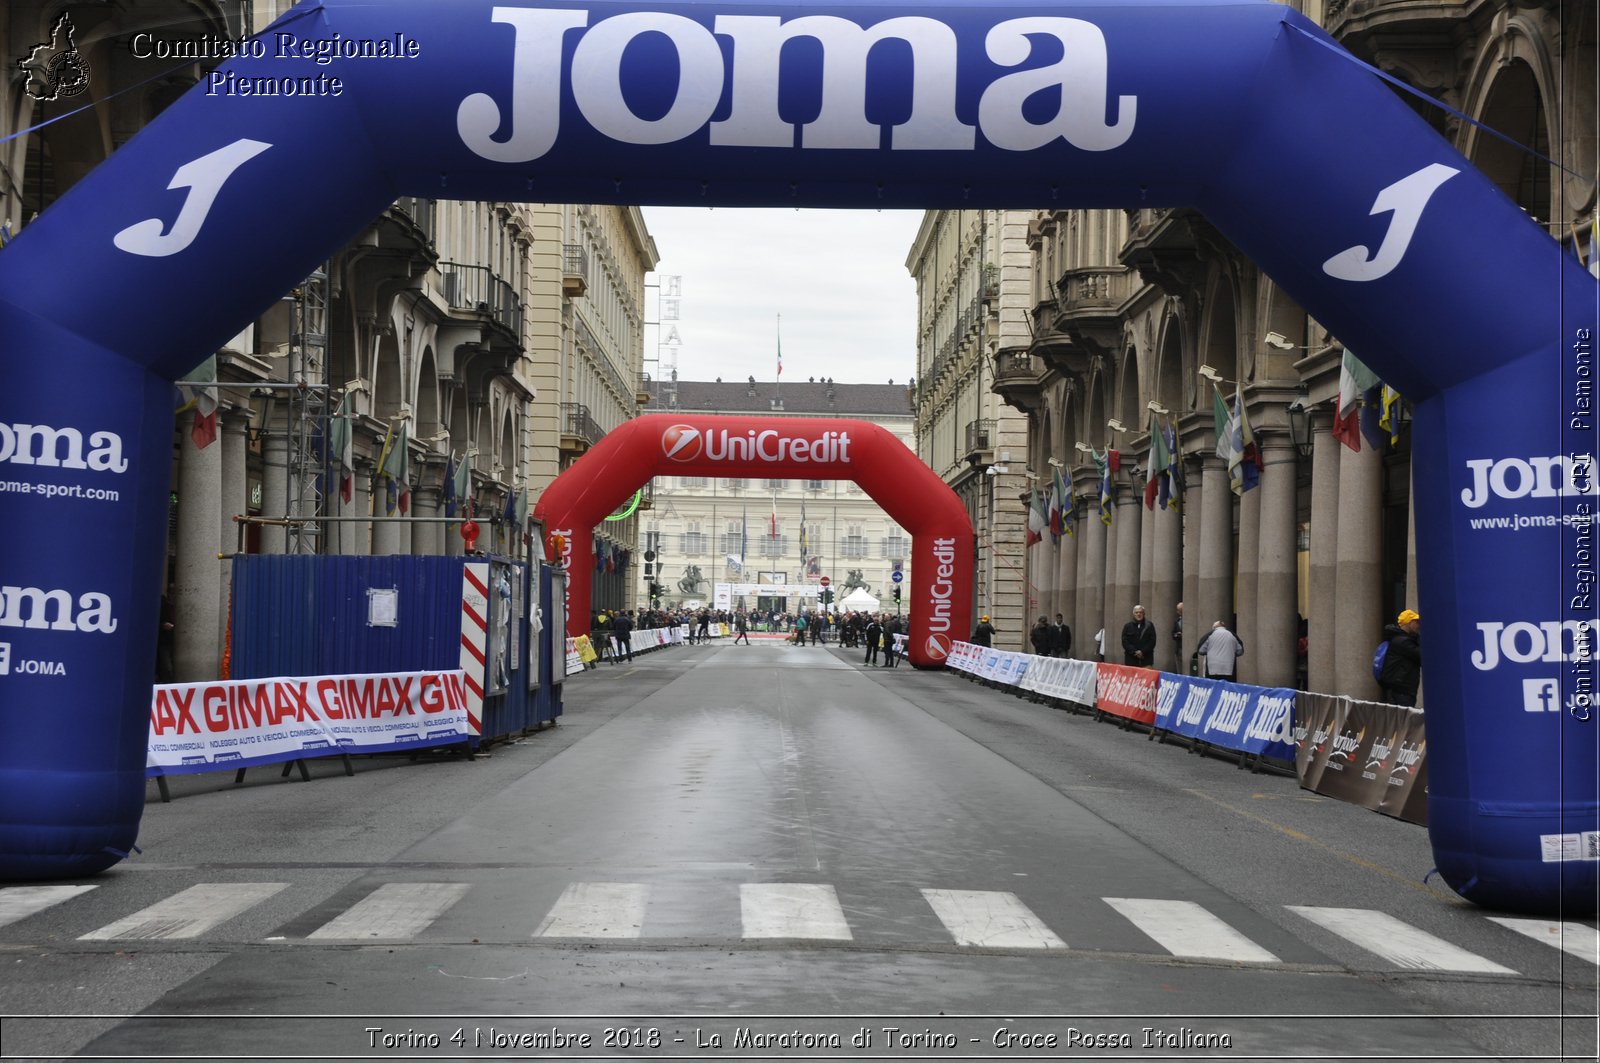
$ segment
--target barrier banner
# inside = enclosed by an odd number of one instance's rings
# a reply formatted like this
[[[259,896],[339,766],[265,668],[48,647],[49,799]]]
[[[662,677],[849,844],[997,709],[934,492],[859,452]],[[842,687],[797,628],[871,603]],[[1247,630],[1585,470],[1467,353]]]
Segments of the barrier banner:
[[[460,670],[318,677],[290,677],[156,686],[152,694],[146,775],[185,774],[236,768],[338,753],[372,753],[464,742],[471,735],[465,674]]]
[[[1392,707],[1406,718],[1403,735],[1386,760],[1383,795],[1378,806],[1379,812],[1417,824],[1426,825],[1428,821],[1428,804],[1425,715],[1421,710],[1404,707]]]
[[[1287,688],[1245,687],[1250,696],[1244,710],[1241,732],[1231,747],[1246,753],[1269,757],[1284,761],[1293,761],[1296,753],[1293,738],[1293,721],[1296,692]]]
[[[1348,709],[1348,698],[1326,694],[1300,691],[1297,698],[1295,734],[1296,738],[1296,770],[1302,787],[1317,792],[1332,747],[1332,737],[1342,725],[1344,716]]]
[[[1381,742],[1386,747],[1393,736],[1384,734],[1387,722],[1382,711],[1387,706],[1341,698],[1342,703],[1329,728],[1312,737],[1321,739],[1316,754],[1323,764],[1315,790],[1319,793],[1376,810],[1381,800],[1382,785],[1375,785],[1376,773],[1363,767],[1374,762],[1372,755],[1374,744]]]
[[[1100,663],[1097,667],[1097,689],[1095,707],[1102,711],[1148,725],[1154,721],[1158,686],[1162,674],[1154,670],[1129,666]]]
[[[995,681],[1006,686],[1017,686],[1028,669],[1031,659],[1029,655],[1014,652],[1002,651],[996,665]]]

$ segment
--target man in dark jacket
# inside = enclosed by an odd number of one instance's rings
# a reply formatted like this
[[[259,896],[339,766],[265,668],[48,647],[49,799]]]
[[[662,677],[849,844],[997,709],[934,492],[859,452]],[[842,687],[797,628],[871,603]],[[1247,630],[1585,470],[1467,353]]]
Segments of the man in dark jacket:
[[[626,661],[632,662],[633,658],[631,648],[631,636],[634,626],[634,621],[630,613],[624,612],[614,617],[612,621],[612,632],[616,645],[612,658],[613,665],[626,654]]]
[[[1056,657],[1066,658],[1070,657],[1072,644],[1072,632],[1070,626],[1065,622],[1063,614],[1058,612],[1055,617],[1054,632],[1055,637],[1051,653]]]
[[[991,648],[993,638],[996,633],[996,628],[991,624],[989,615],[985,614],[981,616],[978,624],[975,629],[971,640],[973,644]]]
[[[1049,622],[1048,617],[1041,614],[1029,633],[1029,638],[1035,655],[1044,656],[1051,655],[1055,638],[1055,633]]]
[[[1417,612],[1407,609],[1400,613],[1395,624],[1386,626],[1383,637],[1388,645],[1379,681],[1385,703],[1403,706],[1415,706],[1421,671],[1420,638],[1420,618]]]
[[[1122,633],[1122,644],[1124,651],[1126,665],[1140,667],[1152,667],[1157,637],[1155,626],[1147,619],[1143,605],[1135,605],[1133,609],[1133,619],[1124,626]]]
[[[869,615],[864,633],[865,641],[865,653],[864,664],[869,665],[876,664],[883,632],[883,628],[876,617]]]

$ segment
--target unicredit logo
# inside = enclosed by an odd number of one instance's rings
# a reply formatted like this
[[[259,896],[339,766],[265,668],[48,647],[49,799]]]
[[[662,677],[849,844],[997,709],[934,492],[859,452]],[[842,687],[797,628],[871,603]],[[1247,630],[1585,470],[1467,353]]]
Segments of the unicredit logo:
[[[671,460],[681,462],[690,462],[700,457],[704,450],[704,437],[698,429],[688,425],[679,424],[668,427],[663,433],[662,446],[665,457]]]
[[[943,660],[947,658],[950,652],[952,644],[950,637],[944,634],[930,634],[926,642],[926,651],[933,660]]]

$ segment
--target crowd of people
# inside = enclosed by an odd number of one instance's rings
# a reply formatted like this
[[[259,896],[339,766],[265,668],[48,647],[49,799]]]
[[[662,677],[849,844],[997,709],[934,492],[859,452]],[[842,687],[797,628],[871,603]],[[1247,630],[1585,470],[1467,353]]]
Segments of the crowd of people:
[[[620,610],[596,613],[591,624],[592,640],[600,660],[632,661],[631,634],[634,629],[687,626],[691,645],[710,641],[712,625],[726,625],[734,631],[733,644],[749,644],[749,631],[785,634],[793,645],[826,645],[832,633],[841,647],[865,649],[863,664],[895,667],[894,635],[907,632],[906,620],[897,614],[854,611],[838,617],[826,611],[720,610],[704,607],[667,610]],[[1420,616],[1407,608],[1385,629],[1374,656],[1374,674],[1386,703],[1415,706],[1421,678]],[[1237,677],[1237,661],[1247,652],[1243,642],[1222,619],[1216,619],[1189,662],[1191,673],[1230,682]],[[1124,665],[1153,668],[1159,633],[1142,605],[1135,605],[1120,634]],[[1041,613],[1027,634],[1035,656],[1073,657],[1073,631],[1059,611],[1053,619]],[[998,632],[988,614],[982,615],[969,640],[979,646],[991,647]],[[1183,638],[1183,603],[1178,602],[1169,635],[1180,657]],[[1094,635],[1094,661],[1105,661],[1106,633],[1103,628]],[[1306,633],[1301,629],[1299,651],[1303,660],[1306,652]]]

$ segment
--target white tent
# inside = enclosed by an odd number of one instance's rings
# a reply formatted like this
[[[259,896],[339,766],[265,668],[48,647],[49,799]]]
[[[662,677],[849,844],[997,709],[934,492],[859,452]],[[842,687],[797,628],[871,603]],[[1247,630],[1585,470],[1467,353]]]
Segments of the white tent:
[[[836,603],[837,609],[842,612],[857,611],[874,611],[880,607],[880,600],[874,597],[864,587],[858,587]]]

